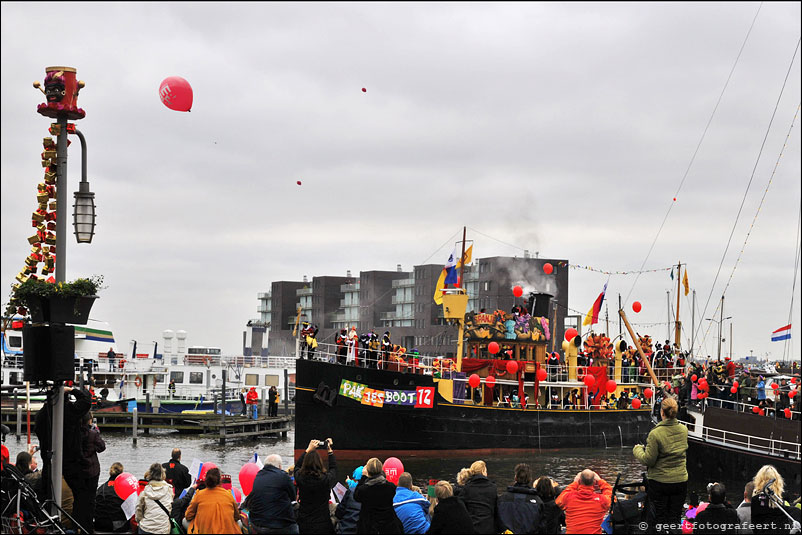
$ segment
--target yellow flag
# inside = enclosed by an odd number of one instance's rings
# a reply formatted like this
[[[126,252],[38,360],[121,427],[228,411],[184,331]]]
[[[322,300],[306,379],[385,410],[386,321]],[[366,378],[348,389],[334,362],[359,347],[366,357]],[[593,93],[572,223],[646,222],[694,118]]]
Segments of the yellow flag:
[[[684,293],[685,297],[689,294],[689,283],[687,271],[687,268],[686,268],[683,279]]]
[[[592,325],[593,319],[593,314],[595,305],[595,303],[587,313],[583,321],[583,326],[585,326]]]
[[[443,269],[438,279],[435,290],[434,296],[434,300],[437,305],[442,305],[442,297],[443,293],[442,291],[445,285],[446,270]],[[456,268],[460,268],[464,264],[469,264],[472,259],[472,249],[473,245],[470,245],[465,251],[463,258],[456,263]]]

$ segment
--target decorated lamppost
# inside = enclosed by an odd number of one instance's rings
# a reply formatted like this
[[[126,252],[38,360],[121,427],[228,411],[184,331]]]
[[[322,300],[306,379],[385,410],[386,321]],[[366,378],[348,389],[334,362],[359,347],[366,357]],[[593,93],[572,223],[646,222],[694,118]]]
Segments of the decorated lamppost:
[[[38,256],[46,261],[43,274],[47,275],[55,268],[55,279],[49,279],[56,284],[66,281],[66,256],[67,218],[63,216],[68,202],[67,191],[67,162],[68,134],[77,134],[82,144],[82,180],[78,190],[75,194],[74,219],[75,234],[79,243],[90,243],[94,232],[95,217],[94,194],[90,192],[86,176],[86,146],[84,136],[69,122],[85,118],[85,111],[77,106],[78,94],[85,84],[77,79],[75,68],[57,66],[45,68],[44,90],[38,81],[32,85],[44,93],[47,101],[37,106],[37,113],[56,120],[49,128],[51,134],[57,136],[55,147],[51,138],[44,138],[45,150],[42,154],[42,164],[45,169],[45,187],[38,197],[40,202],[39,209],[34,212],[34,223],[47,221],[45,226],[37,225],[37,243],[55,244],[55,255],[52,247]],[[53,503],[60,508],[62,483],[64,406],[64,386],[62,380],[55,380],[54,387],[56,396],[52,422],[52,454],[50,472]],[[29,269],[17,276],[21,283],[30,276],[35,276],[36,263],[31,274]],[[56,193],[56,203],[41,203],[52,197]],[[55,237],[51,234],[55,225]]]

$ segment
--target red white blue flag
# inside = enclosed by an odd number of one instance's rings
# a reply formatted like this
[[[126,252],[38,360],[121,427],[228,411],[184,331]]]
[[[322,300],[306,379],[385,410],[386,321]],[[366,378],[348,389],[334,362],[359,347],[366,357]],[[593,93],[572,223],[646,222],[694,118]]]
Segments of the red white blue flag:
[[[772,333],[772,337],[771,339],[773,342],[778,341],[787,340],[791,338],[791,324],[789,324],[776,330]]]

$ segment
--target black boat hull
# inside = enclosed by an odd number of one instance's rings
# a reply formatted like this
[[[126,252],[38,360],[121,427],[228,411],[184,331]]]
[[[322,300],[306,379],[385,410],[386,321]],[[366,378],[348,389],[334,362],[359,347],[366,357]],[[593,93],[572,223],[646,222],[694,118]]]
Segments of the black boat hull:
[[[306,448],[310,439],[334,438],[339,457],[353,451],[363,457],[369,451],[391,451],[399,455],[420,455],[435,451],[440,455],[449,452],[465,454],[486,451],[555,449],[573,447],[613,447],[630,446],[643,441],[652,426],[648,410],[529,410],[499,408],[449,402],[437,393],[433,408],[417,408],[386,405],[379,407],[366,405],[339,394],[330,405],[315,398],[315,392],[321,383],[338,392],[343,379],[378,389],[415,389],[419,387],[437,387],[432,377],[330,364],[316,361],[298,360],[296,367],[296,417],[295,448]]]

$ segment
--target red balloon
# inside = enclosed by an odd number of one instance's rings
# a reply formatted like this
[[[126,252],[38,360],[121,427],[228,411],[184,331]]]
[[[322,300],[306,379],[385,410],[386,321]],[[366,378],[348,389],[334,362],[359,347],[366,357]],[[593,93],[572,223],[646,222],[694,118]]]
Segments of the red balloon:
[[[498,343],[496,342],[490,342],[488,345],[488,351],[492,354],[496,354],[500,351],[500,347]]]
[[[611,393],[615,392],[615,391],[617,387],[615,380],[608,380],[606,386],[607,391]]]
[[[570,342],[571,341],[578,335],[578,331],[574,328],[570,328],[566,330],[565,335],[565,340]]]
[[[517,373],[518,369],[518,364],[516,361],[512,360],[506,363],[506,368],[507,372],[513,375]]]
[[[791,390],[788,395],[789,395],[789,398],[792,398],[796,396],[797,394],[797,390]]]
[[[207,473],[207,472],[213,468],[218,468],[218,467],[215,463],[209,462],[205,462],[207,463],[202,463],[200,473],[198,477],[199,480],[204,480]]]
[[[792,417],[790,408],[785,408],[784,410],[784,414],[787,419],[791,419],[791,417]]]
[[[473,388],[474,388],[478,387],[480,383],[480,377],[476,374],[472,374],[469,378],[468,384]]]
[[[250,462],[243,465],[239,472],[238,479],[243,491],[245,495],[249,495],[252,490],[255,477],[259,471],[258,465],[252,462]]]
[[[633,409],[638,409],[641,407],[641,403],[640,399],[636,398],[634,398],[631,403]]]
[[[367,91],[366,88],[362,87],[364,88],[361,89],[363,93]]]
[[[496,378],[493,375],[486,377],[485,382],[486,386],[490,388],[494,387],[496,382]]]
[[[692,382],[696,382],[698,378],[696,374],[692,375],[691,378]]]
[[[649,399],[652,397],[653,393],[652,389],[647,387],[647,388],[644,389],[643,393],[645,398]]]
[[[523,294],[523,290],[521,286],[515,286],[513,289],[513,295],[516,297],[521,297]]]
[[[734,381],[733,383],[733,387],[737,389],[739,387],[739,383],[738,381]]]
[[[302,182],[299,180],[295,183],[300,186],[301,184],[302,186]]]
[[[773,383],[772,382],[771,387],[773,390],[777,390],[779,387],[779,385],[777,383]]]
[[[119,498],[123,500],[127,499],[129,496],[137,491],[138,483],[138,479],[132,474],[127,472],[123,472],[116,477],[114,481],[114,489]]]
[[[733,394],[737,393],[738,390],[737,387],[733,386],[730,390]]]
[[[537,378],[539,382],[545,381],[547,377],[547,373],[546,370],[541,368],[542,369],[537,370]]]
[[[242,495],[243,497],[242,491],[238,488],[236,487],[232,487],[232,491],[234,495],[235,501],[236,499],[237,503],[241,503],[242,501]]]
[[[764,409],[760,409],[758,413],[760,416],[764,416],[765,414],[765,413]]]
[[[590,375],[586,375],[583,379],[584,384],[589,388],[593,387],[596,381],[594,376]]]
[[[176,76],[172,76],[163,80],[159,88],[159,95],[163,104],[172,110],[185,112],[189,112],[192,106],[193,100],[193,92],[191,86],[184,78]]]
[[[757,414],[760,410],[760,408],[756,406],[754,406],[752,410],[753,413]]]
[[[790,381],[792,385],[797,383],[797,380],[794,376],[793,379],[792,377]]]
[[[635,313],[639,313],[641,311],[642,307],[641,303],[639,301],[635,301],[632,305],[632,308]]]
[[[383,467],[387,480],[397,485],[400,475],[404,472],[404,468],[402,462],[398,458],[394,457],[390,457],[383,463]]]
[[[553,268],[552,264],[549,263],[545,263],[543,266],[543,270],[545,274],[549,275],[553,272]]]

